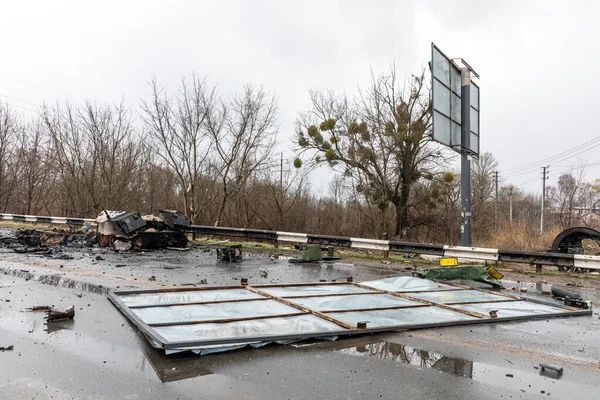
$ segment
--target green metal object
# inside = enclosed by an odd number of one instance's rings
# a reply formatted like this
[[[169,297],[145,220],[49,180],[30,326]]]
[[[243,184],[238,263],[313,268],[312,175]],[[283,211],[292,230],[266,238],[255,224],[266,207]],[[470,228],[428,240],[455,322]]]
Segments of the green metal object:
[[[294,263],[306,263],[322,261],[338,260],[341,257],[334,256],[334,246],[328,246],[325,248],[318,244],[308,244],[301,247],[302,253],[300,258],[294,258],[289,260],[289,262]],[[322,254],[325,250],[326,255]]]
[[[497,288],[502,288],[503,286],[501,281],[493,277],[490,272],[496,273],[496,271],[487,271],[492,267],[482,266],[458,266],[454,267],[446,267],[426,269],[419,273],[419,276],[426,279],[437,280],[471,280],[489,284]]]
[[[317,244],[313,244],[309,245],[305,245],[303,249],[301,258],[307,262],[320,261],[322,260],[322,255],[321,246]]]

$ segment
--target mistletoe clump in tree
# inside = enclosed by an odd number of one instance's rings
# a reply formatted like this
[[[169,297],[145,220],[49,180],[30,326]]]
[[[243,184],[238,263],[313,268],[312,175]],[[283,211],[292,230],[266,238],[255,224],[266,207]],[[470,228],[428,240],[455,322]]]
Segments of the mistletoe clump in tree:
[[[436,165],[443,161],[440,151],[429,145],[431,141],[431,105],[429,88],[425,83],[425,72],[400,82],[393,67],[389,73],[372,77],[370,85],[365,89],[361,89],[355,97],[339,96],[332,92],[310,91],[311,105],[309,111],[299,116],[296,140],[301,154],[293,163],[298,168],[304,164],[311,168],[325,163],[353,181],[356,192],[383,211],[391,205],[395,208],[396,219],[395,236],[405,237],[411,225],[409,210],[415,205],[411,203],[411,188],[421,179],[432,179]]]

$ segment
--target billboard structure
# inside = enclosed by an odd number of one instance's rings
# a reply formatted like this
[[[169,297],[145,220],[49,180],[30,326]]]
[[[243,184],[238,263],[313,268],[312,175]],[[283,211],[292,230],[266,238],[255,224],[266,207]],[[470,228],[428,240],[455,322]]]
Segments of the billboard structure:
[[[433,121],[433,139],[461,154],[463,148],[471,155],[478,156],[480,143],[479,136],[480,129],[479,114],[480,107],[479,100],[480,87],[475,82],[470,82],[470,93],[469,110],[470,124],[468,145],[464,145],[461,135],[462,118],[461,107],[462,90],[461,75],[462,68],[444,54],[436,45],[432,43],[432,61],[431,65],[432,75]],[[474,73],[467,63],[467,69]]]
[[[460,59],[464,67],[459,66],[442,52],[433,42],[430,68],[432,73],[432,87],[433,139],[461,154],[461,246],[471,247],[471,206],[470,163],[473,156],[478,157],[480,150],[480,87],[471,81],[471,73],[479,79],[479,76],[464,60]]]

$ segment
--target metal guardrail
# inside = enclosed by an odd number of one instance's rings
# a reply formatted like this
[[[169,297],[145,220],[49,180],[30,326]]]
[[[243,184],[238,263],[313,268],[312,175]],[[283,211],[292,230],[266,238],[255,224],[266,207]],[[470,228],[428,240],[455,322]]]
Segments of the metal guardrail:
[[[359,238],[322,235],[255,229],[193,225],[186,230],[191,233],[217,236],[236,237],[248,239],[255,239],[272,241],[276,243],[283,242],[306,244],[316,244],[372,250],[422,254],[443,257],[454,257],[466,259],[523,263],[540,266],[544,265],[571,268],[580,268],[600,270],[600,256],[593,256],[544,252],[538,252],[441,245]],[[96,224],[94,219],[23,215],[15,214],[0,214],[0,219],[37,223],[79,225],[86,223]]]
[[[24,222],[40,223],[57,224],[78,225],[82,225],[86,223],[95,224],[96,220],[94,219],[77,218],[63,217],[39,216],[30,215],[12,214],[0,214],[0,219],[17,221]]]

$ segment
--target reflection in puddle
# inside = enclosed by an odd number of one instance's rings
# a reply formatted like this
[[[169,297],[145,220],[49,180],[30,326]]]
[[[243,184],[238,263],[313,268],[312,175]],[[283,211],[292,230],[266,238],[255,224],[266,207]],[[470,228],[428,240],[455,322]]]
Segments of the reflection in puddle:
[[[170,382],[199,377],[213,374],[214,373],[203,366],[205,360],[204,357],[193,355],[175,355],[167,356],[153,348],[146,346],[144,350],[145,356],[140,369],[144,370],[144,366],[147,359],[161,382]]]
[[[74,326],[74,322],[73,318],[68,320],[47,322],[46,323],[44,331],[50,334],[64,329],[65,330],[70,330]]]
[[[359,355],[394,361],[417,366],[432,368],[437,370],[443,372],[458,376],[472,378],[473,376],[473,362],[463,359],[447,357],[437,353],[405,346],[401,344],[389,342],[377,342],[379,343],[362,344],[352,348],[348,348],[339,350],[341,352],[352,355]]]
[[[540,371],[531,372],[516,368],[512,365],[497,365],[471,361],[459,358],[449,357],[438,353],[384,341],[380,342],[363,344],[337,350],[339,352],[354,356],[363,356],[412,365],[422,368],[428,368],[456,376],[471,379],[480,383],[511,391],[537,394],[544,393],[548,395],[552,394],[553,398],[572,398],[572,393],[577,393],[579,399],[595,398],[595,388],[565,379],[559,374],[544,373]]]

